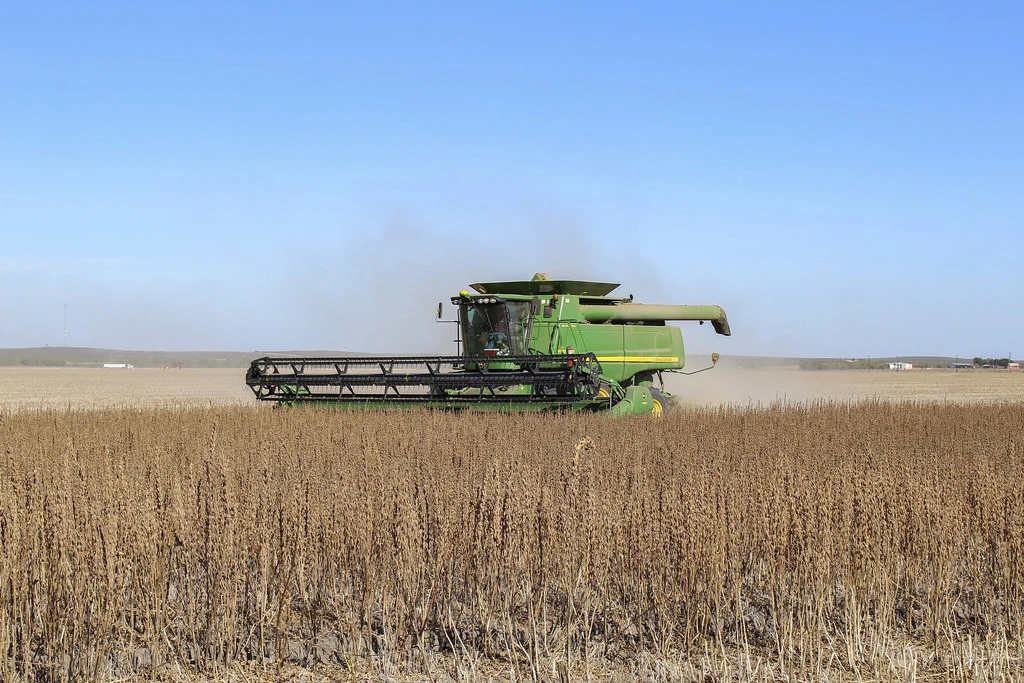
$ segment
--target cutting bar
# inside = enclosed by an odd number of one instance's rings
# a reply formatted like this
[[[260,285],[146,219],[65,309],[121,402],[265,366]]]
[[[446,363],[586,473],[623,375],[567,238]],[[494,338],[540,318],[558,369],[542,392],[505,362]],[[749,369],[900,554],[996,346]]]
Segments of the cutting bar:
[[[516,356],[430,356],[264,357],[252,361],[245,380],[259,400],[289,402],[428,402],[434,403],[511,402],[568,402],[592,400],[599,390],[600,366],[595,355],[590,353]]]

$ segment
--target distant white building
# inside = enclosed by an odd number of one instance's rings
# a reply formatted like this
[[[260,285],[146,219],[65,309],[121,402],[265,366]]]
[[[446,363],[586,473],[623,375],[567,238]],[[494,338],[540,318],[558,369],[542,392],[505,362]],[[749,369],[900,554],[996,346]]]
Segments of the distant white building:
[[[892,362],[888,363],[888,370],[909,370],[913,369],[913,364],[905,362]]]
[[[129,369],[135,367],[129,363],[104,363],[103,366],[105,368],[127,368]]]

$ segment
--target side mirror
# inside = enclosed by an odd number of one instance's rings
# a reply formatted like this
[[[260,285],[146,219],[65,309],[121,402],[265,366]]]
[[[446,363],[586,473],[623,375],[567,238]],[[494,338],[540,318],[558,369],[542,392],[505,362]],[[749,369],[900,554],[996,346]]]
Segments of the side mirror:
[[[443,313],[443,302],[439,302],[438,304],[437,311],[437,319],[441,320]]]

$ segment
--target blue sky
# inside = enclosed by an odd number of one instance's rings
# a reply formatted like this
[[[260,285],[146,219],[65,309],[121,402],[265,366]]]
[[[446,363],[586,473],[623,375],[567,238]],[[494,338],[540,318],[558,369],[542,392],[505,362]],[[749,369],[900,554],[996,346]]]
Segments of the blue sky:
[[[750,354],[835,356],[1024,354],[1021,271],[1024,168],[1023,6],[1013,3],[758,3],[744,4],[506,3],[0,3],[0,347],[63,344],[63,308],[70,307],[69,345],[134,349],[326,349],[388,352],[445,350],[450,329],[432,324],[434,305],[474,281],[527,278],[539,270],[556,277],[616,281],[643,302],[721,304],[728,311],[735,335],[717,339],[706,326],[683,325],[691,349]]]

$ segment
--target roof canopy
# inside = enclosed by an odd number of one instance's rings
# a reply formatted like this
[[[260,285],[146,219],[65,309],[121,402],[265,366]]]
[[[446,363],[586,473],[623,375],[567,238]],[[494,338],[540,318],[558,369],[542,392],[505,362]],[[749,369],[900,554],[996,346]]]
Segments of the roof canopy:
[[[474,290],[482,294],[498,294],[527,295],[560,294],[594,296],[604,296],[619,287],[619,283],[608,283],[584,281],[536,279],[532,280],[501,282],[477,283],[470,285]]]

